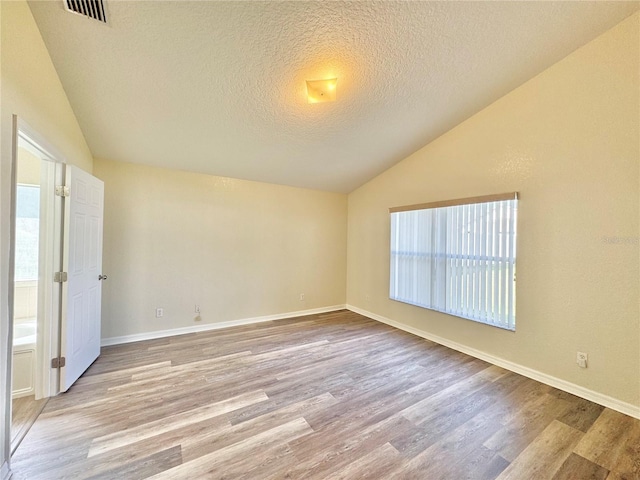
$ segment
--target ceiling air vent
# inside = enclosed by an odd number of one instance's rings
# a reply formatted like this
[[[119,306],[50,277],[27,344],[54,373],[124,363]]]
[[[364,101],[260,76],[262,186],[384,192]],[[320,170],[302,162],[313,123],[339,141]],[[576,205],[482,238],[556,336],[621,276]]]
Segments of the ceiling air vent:
[[[106,23],[106,18],[103,0],[64,0],[65,7],[69,11],[75,13]]]

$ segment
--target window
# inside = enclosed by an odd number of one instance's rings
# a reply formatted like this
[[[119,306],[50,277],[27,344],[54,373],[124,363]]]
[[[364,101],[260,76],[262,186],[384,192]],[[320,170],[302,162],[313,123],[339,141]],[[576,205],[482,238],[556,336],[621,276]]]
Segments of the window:
[[[39,232],[40,186],[17,185],[16,209],[15,276],[15,281],[34,281],[38,279]]]
[[[515,282],[516,252],[517,193],[506,194],[394,208],[390,209],[391,216],[390,295],[391,299],[515,331],[516,286]]]

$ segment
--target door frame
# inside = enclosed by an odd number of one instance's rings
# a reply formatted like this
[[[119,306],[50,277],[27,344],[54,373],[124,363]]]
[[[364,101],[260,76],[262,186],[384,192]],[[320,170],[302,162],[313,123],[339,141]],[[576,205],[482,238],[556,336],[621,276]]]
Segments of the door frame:
[[[11,202],[11,222],[9,295],[10,342],[13,334],[13,308],[16,206],[16,187],[18,159],[18,146],[24,146],[43,160],[41,178],[41,202],[38,290],[38,328],[35,388],[36,398],[43,398],[57,395],[59,391],[59,370],[51,368],[51,359],[60,355],[60,320],[62,288],[61,284],[52,282],[53,272],[59,270],[62,264],[62,242],[63,208],[62,202],[55,201],[55,186],[64,184],[64,166],[66,159],[57,148],[22,119],[14,114]],[[8,395],[10,400],[13,382],[11,378]],[[12,364],[12,352],[8,351],[9,366]],[[9,423],[11,420],[11,408],[9,408]]]

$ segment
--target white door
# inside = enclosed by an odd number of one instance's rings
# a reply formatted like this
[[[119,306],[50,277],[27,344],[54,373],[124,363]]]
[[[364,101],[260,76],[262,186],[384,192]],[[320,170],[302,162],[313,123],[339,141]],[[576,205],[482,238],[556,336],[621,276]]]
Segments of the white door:
[[[64,365],[60,370],[60,391],[67,391],[85,370],[96,360],[100,352],[102,254],[103,208],[104,185],[102,181],[76,167],[67,166],[65,183],[70,191],[65,203],[63,270],[67,272],[67,282],[63,284],[63,298],[61,328],[61,355],[64,359]]]

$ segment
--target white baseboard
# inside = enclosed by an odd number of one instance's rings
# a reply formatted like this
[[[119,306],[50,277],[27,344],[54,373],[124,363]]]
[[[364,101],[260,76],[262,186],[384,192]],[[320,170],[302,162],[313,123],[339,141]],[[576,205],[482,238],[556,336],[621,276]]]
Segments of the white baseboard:
[[[434,342],[506,369],[580,397],[638,419],[640,419],[640,407],[614,398],[561,379],[495,356],[412,327],[351,305],[347,304],[347,309],[359,314],[421,337]]]
[[[331,306],[265,316],[255,317],[215,323],[210,323],[172,329],[135,334],[115,337],[105,338],[101,340],[101,346],[108,346],[135,342],[140,341],[193,333],[221,329],[231,327],[258,323],[310,315],[329,312],[345,309],[347,305],[335,305]]]
[[[0,468],[0,479],[3,480],[8,480],[12,477],[12,472],[10,471],[8,462],[5,461]]]

